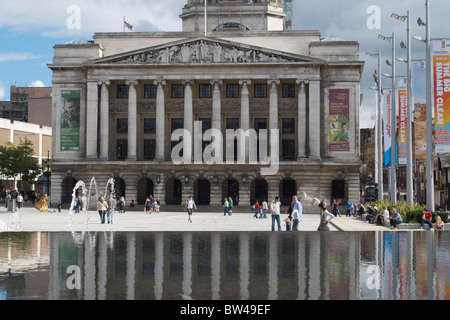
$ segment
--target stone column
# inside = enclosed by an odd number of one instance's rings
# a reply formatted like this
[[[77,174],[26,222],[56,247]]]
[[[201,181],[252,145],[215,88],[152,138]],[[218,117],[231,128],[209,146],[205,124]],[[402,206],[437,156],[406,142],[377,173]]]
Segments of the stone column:
[[[192,86],[195,82],[192,80],[183,80],[183,85],[185,86],[184,101],[184,128],[189,134],[189,136],[183,138],[183,159],[184,163],[191,163],[192,159],[193,149],[193,101]]]
[[[267,82],[270,88],[269,89],[270,94],[269,97],[269,126],[270,130],[277,129],[278,129],[278,90],[277,85],[281,84],[280,83],[280,80],[274,79],[269,79]]]
[[[311,159],[320,159],[320,139],[321,135],[320,114],[320,108],[321,104],[320,95],[320,81],[309,81],[309,147],[310,155],[309,155]]]
[[[157,86],[156,105],[156,148],[155,161],[164,161],[165,159],[164,141],[165,135],[165,101],[164,90],[163,86],[167,84],[165,80],[155,80],[153,85]]]
[[[102,82],[97,83],[101,86],[100,112],[100,159],[105,160],[109,160],[109,91],[108,86],[110,85],[110,81],[106,81]]]
[[[128,109],[128,153],[127,160],[136,160],[137,154],[136,149],[137,151],[137,100],[136,87],[139,81],[135,80],[127,80],[126,84],[129,86]]]
[[[97,159],[98,155],[97,145],[98,129],[98,81],[91,81],[87,83],[87,110],[86,133],[86,159]]]
[[[223,83],[223,81],[221,80],[211,80],[211,82],[210,82],[213,87],[213,91],[212,112],[212,128],[216,129],[221,130],[221,98],[220,87]]]
[[[241,91],[241,111],[240,128],[244,130],[248,130],[250,126],[250,121],[249,92],[248,87],[251,83],[251,80],[240,80],[239,83],[242,86]]]
[[[223,81],[221,80],[211,80],[211,85],[213,86],[213,90],[212,113],[212,129],[214,129],[218,130],[222,133],[221,126],[221,96],[220,87],[223,83]],[[214,156],[218,159],[222,159],[222,149],[220,148],[216,148],[215,150],[215,154]]]
[[[306,159],[306,139],[307,135],[306,108],[306,90],[305,86],[309,82],[301,80],[297,80],[297,84],[299,84],[298,103],[298,121],[297,125],[298,145],[297,160]]]

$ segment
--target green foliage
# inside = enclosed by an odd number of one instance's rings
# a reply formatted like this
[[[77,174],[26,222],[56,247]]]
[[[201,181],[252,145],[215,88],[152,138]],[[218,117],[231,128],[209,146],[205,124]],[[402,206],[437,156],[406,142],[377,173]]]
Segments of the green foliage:
[[[9,178],[20,179],[20,180],[32,183],[41,173],[41,169],[38,164],[38,161],[34,156],[33,143],[27,139],[21,140],[18,146],[8,141],[5,146],[0,146],[0,174],[2,174]]]
[[[392,209],[396,209],[396,210],[401,216],[404,223],[421,223],[423,209],[426,208],[426,205],[420,205],[416,203],[410,204],[403,200],[399,201],[396,205],[387,200],[378,200],[372,205],[376,206],[379,211],[384,204],[390,213],[392,213]],[[436,216],[439,215],[444,223],[448,223],[448,213],[440,211],[438,212],[432,212],[432,222],[435,223]]]

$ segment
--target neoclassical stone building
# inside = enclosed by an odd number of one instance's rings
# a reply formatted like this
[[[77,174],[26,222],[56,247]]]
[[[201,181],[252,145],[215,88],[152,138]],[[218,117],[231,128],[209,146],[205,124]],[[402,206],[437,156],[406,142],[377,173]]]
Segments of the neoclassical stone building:
[[[79,179],[88,183],[94,176],[101,191],[110,178],[114,178],[120,195],[143,204],[148,194],[152,194],[168,205],[181,204],[191,194],[199,205],[221,205],[225,196],[232,196],[237,204],[248,206],[252,203],[280,195],[284,204],[288,204],[292,195],[304,192],[311,197],[359,201],[359,140],[360,81],[364,63],[359,60],[359,46],[357,42],[321,38],[319,31],[293,31],[279,30],[279,23],[265,23],[262,31],[243,26],[244,18],[232,23],[214,24],[212,19],[208,20],[206,33],[201,27],[203,22],[197,17],[195,21],[191,10],[198,8],[197,16],[202,17],[201,5],[189,1],[181,16],[184,20],[182,32],[141,33],[137,32],[111,33],[95,33],[93,40],[54,45],[54,61],[48,66],[53,72],[53,132],[52,201],[70,202],[73,187]],[[256,151],[260,150],[262,133],[268,132],[270,158],[277,171],[267,175],[263,169],[271,166],[260,153],[255,160],[247,154],[244,163],[237,158],[241,146],[237,137],[233,146],[226,142],[226,132],[240,130],[257,133]],[[202,156],[211,151],[210,128],[223,134],[223,143],[214,145],[215,164],[208,163]],[[173,134],[182,128],[191,134],[192,148],[177,149],[182,144]],[[273,4],[263,2],[259,5],[266,9]],[[218,6],[222,1],[215,1],[210,7]],[[174,156],[184,159],[181,163],[175,161]],[[244,150],[253,150],[249,142]],[[241,2],[244,8],[252,3]]]

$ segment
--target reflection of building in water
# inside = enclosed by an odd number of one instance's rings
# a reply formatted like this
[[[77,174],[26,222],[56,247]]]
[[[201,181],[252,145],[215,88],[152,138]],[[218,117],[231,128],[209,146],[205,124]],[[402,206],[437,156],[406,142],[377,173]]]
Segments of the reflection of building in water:
[[[251,300],[284,299],[314,300],[325,299],[353,300],[358,299],[407,299],[448,300],[450,293],[448,236],[444,233],[421,232],[325,233],[306,232],[290,233],[109,233],[61,233],[29,234],[19,242],[15,234],[0,234],[0,264],[2,272],[10,270],[10,274],[0,272],[0,296],[7,298],[37,297],[41,299],[138,299],[159,300],[179,299],[212,300]],[[68,289],[68,266],[78,266],[80,279],[78,289]]]
[[[239,300],[254,299],[258,300],[275,299],[357,299],[361,297],[358,278],[353,276],[359,274],[360,238],[356,235],[344,240],[345,246],[334,244],[324,233],[301,233],[289,235],[272,233],[188,233],[175,234],[149,233],[97,234],[85,233],[83,244],[76,255],[77,261],[69,261],[80,267],[82,274],[82,288],[76,291],[78,299],[214,299]],[[65,289],[64,265],[59,264],[59,272],[51,271],[52,274],[57,274],[53,288],[62,288],[63,294],[71,295],[70,291]],[[335,262],[330,261],[334,247],[341,247],[335,255],[341,255]],[[56,238],[52,245],[57,247],[60,239]],[[68,257],[60,256],[59,259],[68,262]],[[109,238],[114,235],[113,247]],[[56,256],[59,250],[51,250]]]

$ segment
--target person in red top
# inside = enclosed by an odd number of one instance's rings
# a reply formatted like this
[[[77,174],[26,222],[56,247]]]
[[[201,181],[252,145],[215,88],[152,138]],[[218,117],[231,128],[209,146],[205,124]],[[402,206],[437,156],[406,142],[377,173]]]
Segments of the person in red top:
[[[432,227],[432,216],[431,212],[427,211],[427,210],[425,207],[422,214],[421,229],[425,228],[424,227],[424,223],[428,224],[430,228],[431,231]]]
[[[259,218],[257,216],[259,212],[260,214],[259,203],[257,200],[254,206],[254,209],[255,213],[253,217],[255,218]],[[259,217],[260,219],[261,217],[261,213]]]

